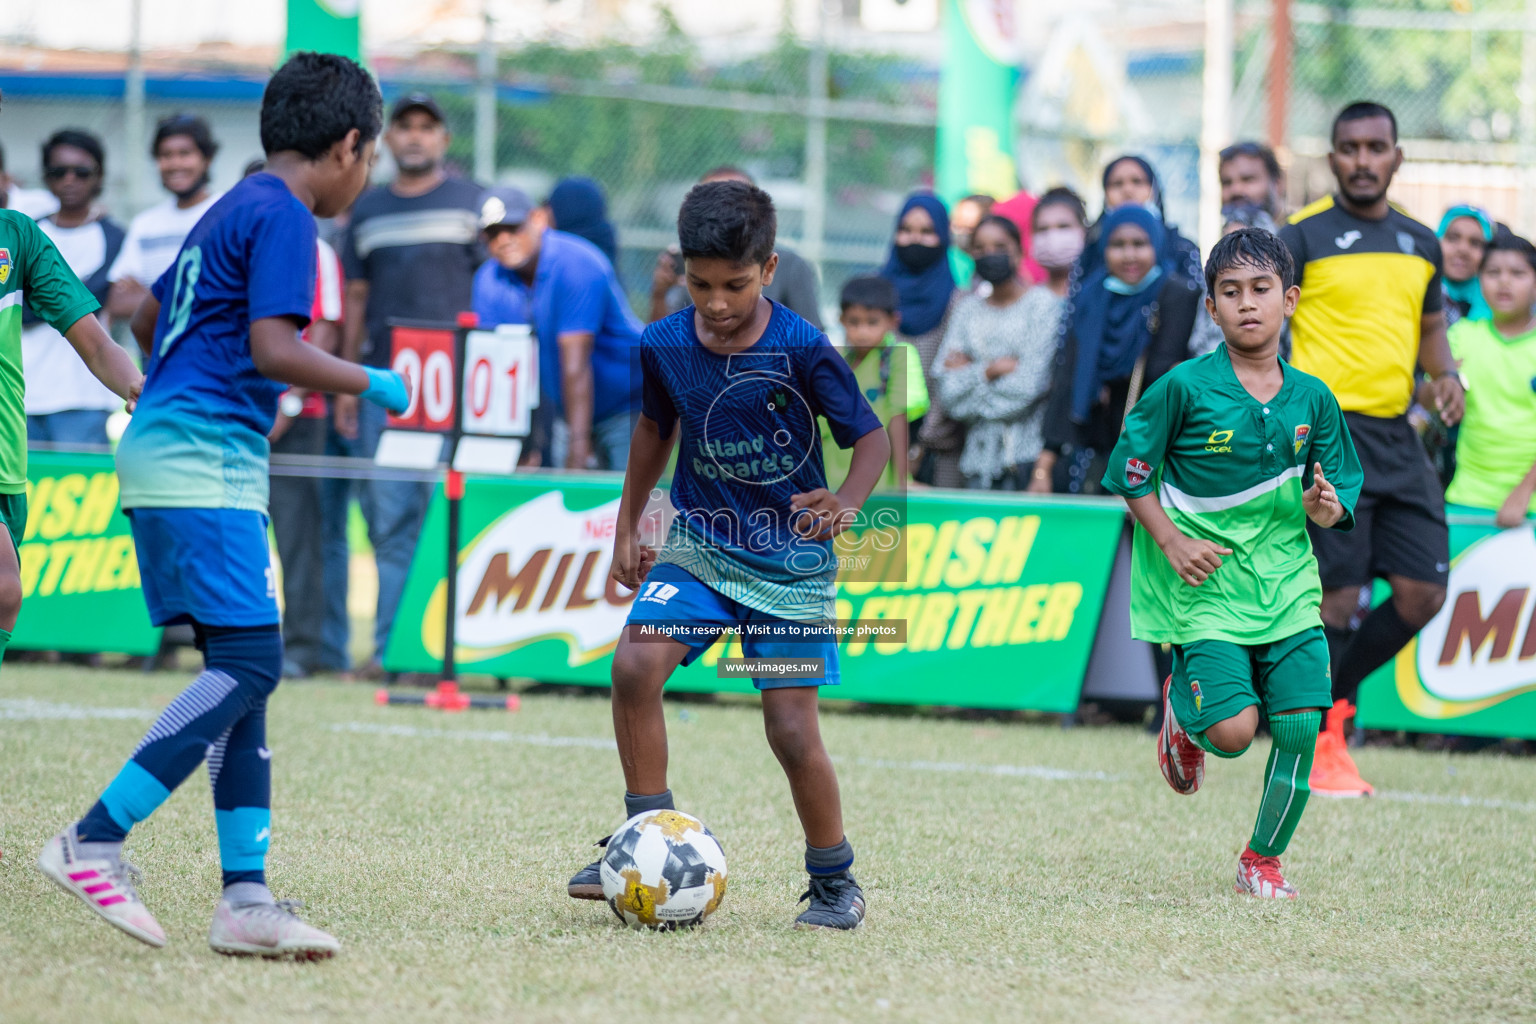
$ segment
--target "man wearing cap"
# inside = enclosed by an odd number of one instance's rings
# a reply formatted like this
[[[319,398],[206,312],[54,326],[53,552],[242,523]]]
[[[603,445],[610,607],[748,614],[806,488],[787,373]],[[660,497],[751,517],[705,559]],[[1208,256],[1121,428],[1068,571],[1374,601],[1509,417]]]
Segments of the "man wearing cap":
[[[630,308],[610,261],[588,240],[549,227],[548,209],[536,206],[519,189],[498,187],[487,191],[479,220],[490,256],[474,277],[475,311],[486,325],[523,322],[532,324],[539,344],[541,414],[549,418],[550,432],[546,465],[573,469],[601,468],[623,471],[639,408],[640,380],[632,361],[643,328]]]
[[[356,202],[341,252],[347,281],[342,356],[372,367],[388,367],[391,355],[390,321],[400,319],[454,323],[458,314],[471,309],[471,283],[482,254],[477,240],[481,187],[447,173],[443,166],[450,135],[440,108],[430,96],[413,92],[395,102],[384,138],[395,163],[395,178],[366,192]],[[378,479],[362,482],[359,495],[377,565],[378,587],[374,658],[366,674],[381,675],[379,663],[400,600],[429,497],[429,486],[423,483]],[[352,454],[372,459],[385,424],[384,409],[346,395],[333,399],[336,432],[354,442]],[[345,665],[346,595],[333,586],[326,593],[325,663]],[[328,508],[326,519],[331,530],[344,529],[345,497],[332,488],[328,495],[333,505],[340,499],[343,509]],[[342,545],[326,544],[328,562],[346,553]],[[336,565],[327,567],[326,579],[343,578]]]
[[[131,318],[152,285],[173,264],[188,233],[222,194],[210,191],[210,168],[218,147],[204,118],[182,112],[162,119],[157,125],[150,150],[165,190],[172,195],[161,203],[142,211],[132,220],[123,243],[107,275],[111,287],[106,307],[112,317]]]

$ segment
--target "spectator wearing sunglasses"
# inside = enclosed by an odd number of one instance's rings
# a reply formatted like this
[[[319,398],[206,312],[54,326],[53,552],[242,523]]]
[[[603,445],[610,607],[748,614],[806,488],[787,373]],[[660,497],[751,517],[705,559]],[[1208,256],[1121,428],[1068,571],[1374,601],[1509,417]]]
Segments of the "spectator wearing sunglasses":
[[[1283,221],[1285,216],[1285,205],[1282,197],[1283,175],[1275,153],[1267,146],[1254,141],[1240,141],[1220,151],[1218,169],[1221,191],[1221,204],[1224,209],[1236,204],[1245,203],[1258,207],[1268,214],[1276,223]]]
[[[109,288],[106,273],[124,244],[125,230],[105,215],[97,203],[103,185],[104,153],[100,139],[87,132],[67,128],[51,135],[41,147],[43,177],[60,209],[38,221],[40,227],[98,302],[105,302]],[[29,442],[46,442],[68,446],[106,446],[106,422],[111,412],[122,407],[121,400],[96,379],[67,340],[57,330],[25,310],[22,337],[23,372],[27,382],[24,400]]]

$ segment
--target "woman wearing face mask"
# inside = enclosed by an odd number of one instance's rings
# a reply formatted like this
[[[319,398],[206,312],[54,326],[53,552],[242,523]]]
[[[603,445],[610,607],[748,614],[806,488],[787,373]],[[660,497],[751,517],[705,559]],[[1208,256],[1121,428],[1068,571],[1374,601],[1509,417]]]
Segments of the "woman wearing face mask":
[[[1488,244],[1495,237],[1495,225],[1489,214],[1479,208],[1468,205],[1456,205],[1447,210],[1436,232],[1441,241],[1445,306],[1448,327],[1459,319],[1491,320],[1492,313],[1482,293],[1478,272]]]
[[[1017,273],[1026,251],[1019,227],[1003,216],[988,216],[975,230],[975,272],[992,286],[991,296],[966,296],[958,305],[938,357],[943,369],[937,382],[950,415],[966,424],[965,448],[959,462],[967,487],[977,490],[1019,491],[1027,486],[1041,446],[1041,430],[1064,297],[1045,286],[1027,290]],[[1083,247],[1083,224],[1067,204],[1042,201],[1035,211],[1035,239],[1046,241],[1046,251],[1066,260],[1060,283],[1066,290],[1066,267],[1071,267],[1072,231],[1078,251]]]
[[[951,239],[947,208],[933,193],[917,192],[908,197],[898,217],[889,258],[878,273],[892,282],[898,291],[900,322],[897,338],[917,348],[932,403],[925,417],[910,429],[921,447],[913,461],[915,479],[922,483],[943,487],[961,487],[964,481],[959,466],[964,428],[945,414],[937,388],[935,357],[943,340],[952,305],[958,293],[947,255]]]
[[[1140,205],[1124,205],[1103,218],[1104,265],[1083,278],[1067,313],[1062,347],[1058,351],[1045,427],[1045,448],[1036,464],[1032,487],[1042,491],[1054,473],[1058,489],[1076,493],[1097,493],[1107,457],[1120,432],[1127,410],[1156,379],[1186,357],[1202,288],[1183,274],[1183,260],[1168,251],[1168,240],[1159,217]]]

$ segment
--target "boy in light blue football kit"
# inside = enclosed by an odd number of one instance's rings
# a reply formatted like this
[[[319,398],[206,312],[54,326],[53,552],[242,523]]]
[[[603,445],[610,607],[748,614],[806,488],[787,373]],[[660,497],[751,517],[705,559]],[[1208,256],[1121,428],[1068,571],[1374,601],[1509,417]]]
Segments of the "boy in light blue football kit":
[[[38,860],[39,870],[117,927],[151,946],[164,946],[165,934],[139,898],[120,850],[130,828],[150,815],[207,757],[225,888],[210,930],[210,946],[224,954],[318,958],[333,955],[339,943],[274,900],[265,883],[264,864],[270,833],[270,752],[265,737],[265,708],[281,672],[282,644],[267,537],[268,435],[286,386],[361,396],[398,411],[407,401],[399,375],[338,360],[298,340],[313,305],[316,216],[331,216],[350,205],[365,184],[381,122],[381,97],[368,72],[344,57],[300,52],[275,73],[264,94],[260,127],[269,171],[246,178],[207,212],[134,317],[133,330],[148,358],[144,392],[117,454],[122,504],[131,521],[146,601],[155,625],[191,623],[207,668],[162,714],[85,817],[48,842]]]
[[[626,785],[625,816],[675,807],[668,783],[663,686],[677,666],[691,664],[726,630],[740,629],[746,657],[823,661],[820,679],[756,675],[769,743],[785,771],[805,834],[810,907],[797,918],[797,927],[850,929],[862,922],[864,897],[852,874],[853,850],[844,833],[836,775],[818,732],[817,687],[838,683],[837,646],[830,632],[836,569],[830,538],[848,526],[880,478],[889,457],[889,440],[849,367],[820,330],[761,294],[776,269],[774,208],[766,193],[740,180],[697,185],[683,202],[678,226],[692,306],[649,326],[641,340],[642,416],[633,438],[617,523],[612,576],[638,593],[614,657],[612,697],[615,729]],[[640,520],[675,443],[680,447],[670,496],[677,511],[660,555],[638,543]],[[824,475],[818,417],[825,419],[838,446],[854,449],[846,480],[833,493]],[[593,863],[570,880],[567,893],[577,899],[603,899],[600,864]]]

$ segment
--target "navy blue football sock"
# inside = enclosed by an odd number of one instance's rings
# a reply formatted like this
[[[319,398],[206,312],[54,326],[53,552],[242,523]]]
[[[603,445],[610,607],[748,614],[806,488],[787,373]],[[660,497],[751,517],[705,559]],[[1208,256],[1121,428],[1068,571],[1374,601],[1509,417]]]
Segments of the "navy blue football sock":
[[[281,671],[282,647],[278,626],[263,627],[199,627],[200,646],[204,647],[205,671],[165,709],[114,780],[77,825],[77,838],[84,842],[121,842],[134,824],[147,818],[196,767],[251,711],[264,708],[267,697],[277,686]],[[270,781],[259,786],[262,810],[269,804]],[[264,739],[264,715],[258,730]],[[247,761],[241,757],[242,772]]]
[[[806,844],[805,864],[809,874],[817,876],[835,875],[849,870],[854,860],[854,851],[846,837],[834,847],[820,848]]]
[[[672,791],[668,789],[659,794],[647,795],[633,794],[626,790],[625,797],[625,806],[627,818],[631,818],[646,811],[675,809]]]

